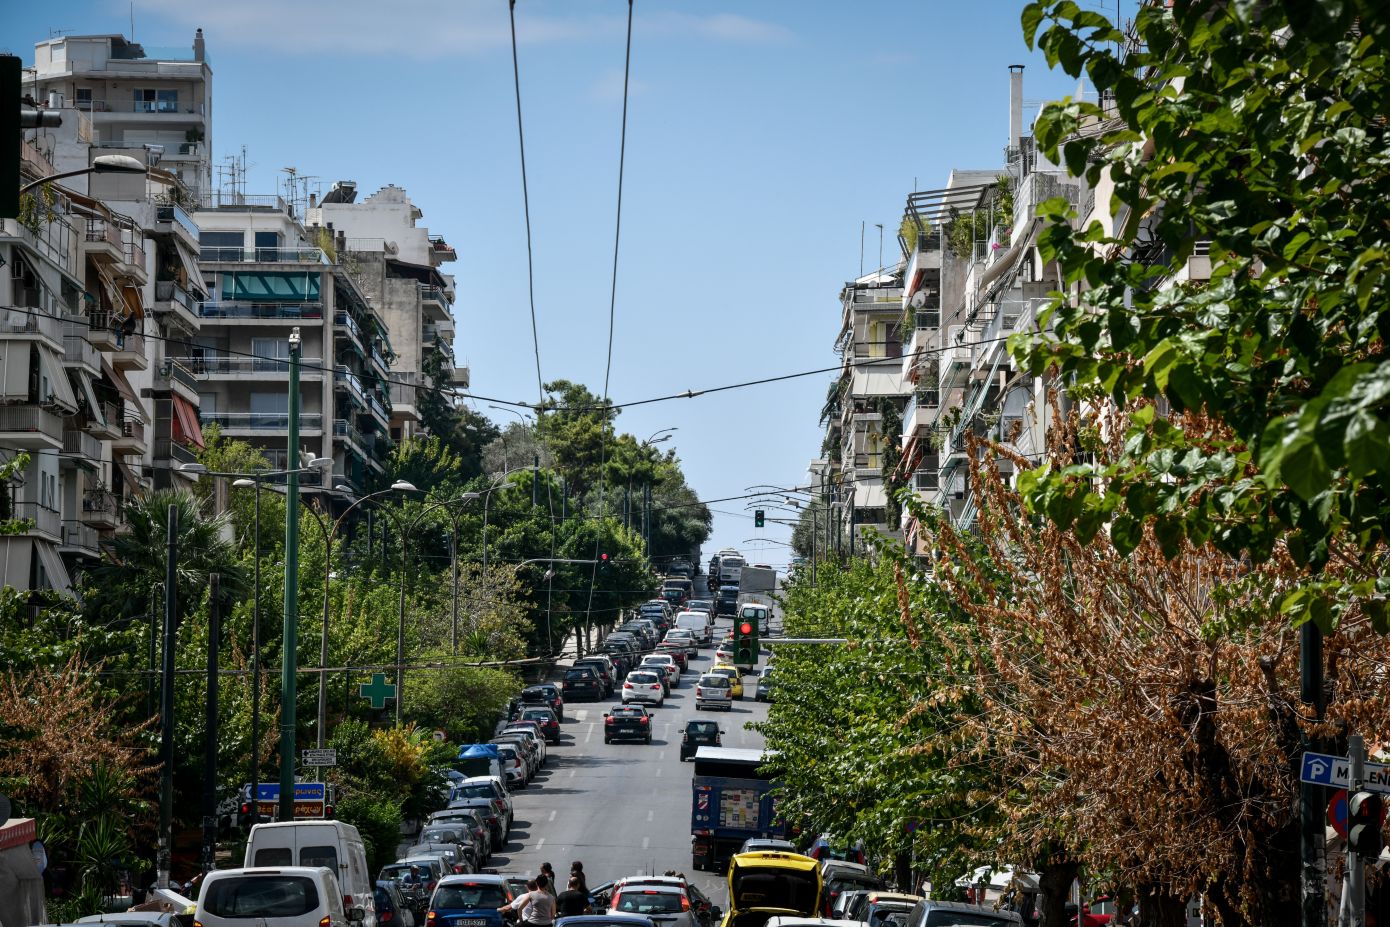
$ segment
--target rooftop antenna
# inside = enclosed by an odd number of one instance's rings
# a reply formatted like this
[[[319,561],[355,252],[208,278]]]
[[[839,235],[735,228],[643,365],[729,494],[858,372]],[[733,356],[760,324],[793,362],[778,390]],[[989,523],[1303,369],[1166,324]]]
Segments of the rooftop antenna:
[[[135,28],[134,5],[134,0],[131,0],[130,7],[130,36],[132,44],[135,40]]]

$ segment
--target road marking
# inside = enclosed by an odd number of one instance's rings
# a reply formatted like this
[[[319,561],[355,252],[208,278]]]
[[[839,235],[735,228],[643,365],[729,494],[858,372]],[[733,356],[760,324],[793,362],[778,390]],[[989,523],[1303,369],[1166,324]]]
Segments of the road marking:
[[[557,810],[551,810],[549,817],[549,821],[553,822],[556,818],[557,814]]]
[[[581,722],[587,720],[588,710],[586,709],[580,709],[573,712],[574,719]]]
[[[642,849],[648,849],[650,844],[650,837],[644,837],[642,841]]]
[[[537,841],[536,845],[536,849],[539,850],[543,846],[545,842],[545,838],[543,837]]]
[[[576,770],[571,768],[568,778],[574,778],[575,776]]]
[[[665,756],[665,751],[660,751],[658,755],[658,760],[664,760]]]
[[[664,767],[660,767],[662,768],[658,768],[655,774],[656,777],[661,777],[664,771]]]
[[[585,734],[584,741],[586,743],[590,742],[592,738],[593,733],[592,729]]]
[[[648,810],[647,815],[647,821],[651,823],[654,819],[654,810]]]

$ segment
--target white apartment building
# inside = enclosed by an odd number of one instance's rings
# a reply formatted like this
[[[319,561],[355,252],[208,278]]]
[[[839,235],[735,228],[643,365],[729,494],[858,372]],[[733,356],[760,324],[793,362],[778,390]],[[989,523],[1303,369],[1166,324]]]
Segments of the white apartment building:
[[[422,433],[417,387],[468,387],[468,369],[456,364],[453,346],[456,332],[452,308],[456,295],[453,276],[440,271],[443,264],[457,260],[457,253],[441,236],[431,235],[428,228],[418,224],[424,214],[403,189],[389,184],[358,203],[355,183],[340,182],[317,204],[311,202],[306,221],[310,228],[320,227],[341,243],[340,263],[356,282],[383,322],[396,356],[392,365],[390,437],[397,442]],[[440,372],[434,379],[426,374],[430,368]]]

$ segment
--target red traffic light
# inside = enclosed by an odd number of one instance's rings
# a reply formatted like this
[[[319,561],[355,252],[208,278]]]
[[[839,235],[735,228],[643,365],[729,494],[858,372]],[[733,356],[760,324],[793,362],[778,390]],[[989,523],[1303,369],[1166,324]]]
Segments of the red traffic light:
[[[751,623],[744,621],[740,626],[740,633],[746,635],[752,634],[753,629]]]
[[[600,558],[601,562],[605,563],[608,561],[609,557],[607,553],[601,553]]]

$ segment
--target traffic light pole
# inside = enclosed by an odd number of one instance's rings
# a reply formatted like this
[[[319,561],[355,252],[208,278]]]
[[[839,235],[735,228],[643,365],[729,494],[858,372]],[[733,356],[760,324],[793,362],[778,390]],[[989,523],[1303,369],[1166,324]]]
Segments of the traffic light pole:
[[[300,364],[301,340],[299,327],[294,327],[289,338],[288,383],[288,417],[287,458],[290,466],[286,480],[285,555],[283,606],[282,665],[280,720],[280,789],[278,805],[278,820],[287,822],[294,820],[297,678],[299,502],[298,480],[300,405]]]
[[[1365,862],[1349,837],[1346,858],[1346,866],[1338,922],[1339,927],[1365,927]],[[1351,811],[1351,805],[1357,792],[1362,788],[1365,776],[1365,750],[1363,736],[1354,734],[1348,736],[1349,779],[1348,784],[1348,826],[1353,826],[1355,821]]]

